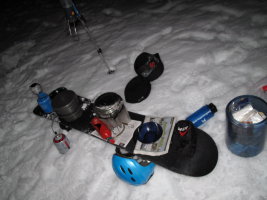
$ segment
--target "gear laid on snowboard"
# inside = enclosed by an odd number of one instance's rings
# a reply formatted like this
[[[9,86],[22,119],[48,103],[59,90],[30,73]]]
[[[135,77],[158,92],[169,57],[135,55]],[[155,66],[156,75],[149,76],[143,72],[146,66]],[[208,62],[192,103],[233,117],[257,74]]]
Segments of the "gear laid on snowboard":
[[[135,154],[141,158],[152,162],[174,172],[185,175],[198,177],[199,176],[203,176],[211,172],[216,165],[218,157],[218,151],[215,143],[209,135],[203,131],[193,126],[193,124],[189,121],[179,121],[175,126],[175,120],[172,118],[162,118],[148,117],[137,113],[129,112],[129,115],[131,120],[128,124],[124,124],[124,129],[119,130],[119,127],[112,129],[112,134],[118,131],[118,137],[113,140],[100,136],[90,122],[95,117],[94,112],[94,103],[83,97],[77,95],[78,103],[71,103],[73,98],[76,95],[69,95],[71,98],[60,106],[59,107],[64,108],[62,111],[68,114],[72,114],[81,109],[83,113],[79,116],[75,114],[71,120],[63,115],[59,115],[57,122],[63,127],[72,128],[93,136],[119,148],[124,149],[131,153],[136,152],[136,146],[138,143],[138,131],[136,131],[148,118],[149,121],[166,120],[172,119],[167,126],[167,121],[163,122],[161,125],[165,132],[164,134],[169,133],[169,138],[165,143],[170,145],[168,151],[159,155],[155,155],[153,156],[145,153],[145,151],[141,151],[142,153]],[[54,101],[68,91],[71,91],[64,88],[59,88],[49,94],[54,106],[55,105]],[[48,119],[54,121],[54,119],[55,113],[48,114],[44,112],[40,106],[38,106],[32,111],[37,115]],[[164,138],[160,133],[155,139],[151,138],[150,142],[155,141],[153,145],[161,143]],[[126,138],[124,134],[129,134],[128,136],[130,140],[124,144],[120,142],[118,142],[120,137],[124,136]],[[79,105],[79,108],[73,109],[75,105]],[[143,145],[146,145],[141,143],[141,150]]]

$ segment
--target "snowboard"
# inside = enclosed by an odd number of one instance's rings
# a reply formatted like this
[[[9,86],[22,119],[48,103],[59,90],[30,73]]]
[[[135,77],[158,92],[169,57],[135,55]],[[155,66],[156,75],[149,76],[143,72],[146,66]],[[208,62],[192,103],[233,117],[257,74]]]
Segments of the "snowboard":
[[[215,168],[218,158],[218,152],[216,144],[208,134],[197,128],[193,127],[194,131],[193,136],[185,136],[190,138],[183,139],[177,132],[177,126],[175,125],[170,141],[168,152],[163,155],[150,155],[139,153],[135,153],[135,155],[152,162],[160,166],[177,173],[195,177],[203,176],[208,174]],[[69,131],[74,129],[92,136],[105,142],[108,142],[99,137],[94,128],[90,123],[90,120],[94,117],[93,104],[90,99],[77,95],[80,102],[80,105],[83,111],[81,116],[76,120],[69,122],[57,117],[55,113],[48,114],[44,113],[40,106],[37,105],[32,112],[38,116],[50,120],[59,124],[60,128]],[[135,122],[135,126],[133,125],[129,128],[128,132],[132,132],[132,136],[125,146],[116,144],[109,143],[117,148],[121,148],[131,153],[133,153],[138,142],[137,137],[136,127],[140,124],[144,123],[146,116],[135,112],[128,111],[131,120]],[[49,95],[51,100],[62,91],[67,89],[62,87],[52,91]]]

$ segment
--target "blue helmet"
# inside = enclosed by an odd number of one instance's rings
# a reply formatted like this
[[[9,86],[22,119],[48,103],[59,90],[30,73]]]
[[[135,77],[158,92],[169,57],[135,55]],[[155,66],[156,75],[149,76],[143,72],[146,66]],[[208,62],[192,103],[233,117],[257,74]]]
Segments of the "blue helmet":
[[[114,171],[119,178],[128,183],[135,186],[140,185],[147,183],[149,179],[150,179],[154,172],[155,164],[151,162],[146,160],[142,160],[142,159],[129,153],[123,154],[121,152],[119,148],[117,146],[116,150],[116,154],[113,155],[112,162],[112,166]]]

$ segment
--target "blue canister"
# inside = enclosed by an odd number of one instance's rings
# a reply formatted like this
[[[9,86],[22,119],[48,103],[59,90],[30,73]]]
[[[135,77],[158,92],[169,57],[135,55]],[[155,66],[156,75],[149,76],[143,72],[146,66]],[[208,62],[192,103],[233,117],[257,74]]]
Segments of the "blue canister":
[[[212,103],[208,104],[210,105],[206,105],[202,107],[192,114],[186,118],[186,120],[190,121],[195,125],[193,126],[198,127],[205,123],[208,120],[213,117],[215,112],[217,112],[217,110],[216,106]]]
[[[41,92],[38,94],[38,98],[37,100],[38,104],[42,109],[45,113],[49,113],[53,112],[52,103],[50,98],[48,94]]]
[[[46,114],[53,112],[52,104],[51,99],[49,95],[43,92],[42,93],[42,88],[40,84],[38,83],[32,83],[34,84],[30,85],[30,88],[33,94],[37,95],[38,97],[37,101],[39,106],[40,106],[44,113],[48,113]]]
[[[235,117],[237,112],[241,110],[241,113],[248,106],[254,109],[253,112],[260,112],[267,117],[267,103],[262,99],[256,96],[248,95],[243,95],[235,98],[229,102],[226,108],[227,128],[226,139],[226,143],[229,150],[233,153],[239,156],[246,157],[250,157],[258,155],[262,151],[264,147],[265,140],[265,136],[267,132],[267,118],[264,119],[264,115],[262,120],[256,123],[240,121]]]

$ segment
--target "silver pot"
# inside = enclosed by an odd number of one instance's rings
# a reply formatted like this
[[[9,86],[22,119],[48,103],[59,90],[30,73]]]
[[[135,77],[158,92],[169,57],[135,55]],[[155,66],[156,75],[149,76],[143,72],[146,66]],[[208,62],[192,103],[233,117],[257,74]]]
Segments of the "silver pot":
[[[98,117],[107,124],[110,129],[112,129],[119,126],[120,127],[124,124],[128,124],[131,120],[128,112],[124,105],[123,100],[118,94],[112,92],[108,92],[101,95],[97,97],[94,103],[94,110]]]

